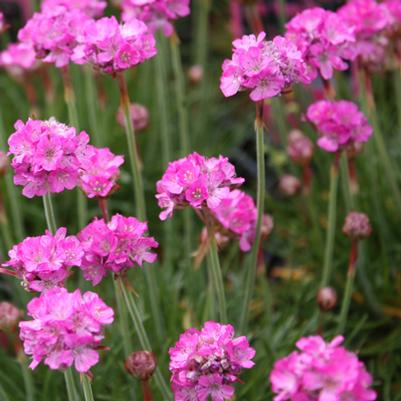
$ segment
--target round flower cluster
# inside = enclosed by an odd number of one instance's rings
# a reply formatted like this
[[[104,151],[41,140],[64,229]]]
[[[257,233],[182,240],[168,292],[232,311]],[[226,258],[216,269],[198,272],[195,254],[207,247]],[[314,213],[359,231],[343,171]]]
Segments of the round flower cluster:
[[[18,38],[21,42],[25,42],[32,45],[36,53],[36,57],[47,63],[54,63],[56,67],[63,67],[69,64],[75,48],[77,44],[76,38],[81,28],[89,18],[85,13],[80,10],[75,8],[67,9],[61,6],[47,7],[44,11],[35,14],[19,32]]]
[[[78,44],[74,50],[73,61],[79,64],[91,63],[97,68],[106,73],[113,74],[123,71],[143,62],[157,54],[154,36],[149,31],[146,25],[141,20],[133,19],[123,24],[119,24],[116,18],[114,17],[105,17],[98,20],[89,20],[84,24],[81,32],[77,37]]]
[[[369,218],[366,214],[358,212],[353,211],[348,213],[345,220],[342,230],[344,234],[352,239],[357,240],[363,239],[368,237],[372,234],[372,229]]]
[[[231,190],[227,196],[223,198],[217,207],[212,209],[212,212],[218,221],[228,232],[229,236],[233,235],[239,238],[240,249],[244,252],[250,251],[252,245],[253,239],[255,235],[257,212],[255,204],[251,196],[240,190]]]
[[[189,0],[121,0],[122,16],[122,20],[127,21],[136,18],[144,22],[153,33],[159,29],[167,36],[171,36],[174,31],[174,28],[172,22],[178,18],[187,16],[190,13]]]
[[[35,369],[42,360],[52,369],[66,369],[74,364],[76,371],[83,373],[88,372],[91,367],[98,363],[99,359],[98,349],[103,339],[103,326],[111,324],[114,319],[113,309],[109,307],[100,299],[98,295],[92,292],[81,293],[79,289],[70,294],[65,288],[54,288],[43,293],[28,303],[28,314],[33,320],[20,322],[20,337],[23,343],[25,353],[33,357],[30,368]]]
[[[158,248],[158,244],[153,237],[147,237],[143,235],[147,232],[147,223],[143,223],[133,217],[125,217],[117,214],[112,217],[111,222],[107,223],[101,219],[96,219],[84,228],[78,235],[80,241],[84,251],[81,267],[84,278],[96,286],[105,277],[108,271],[118,274],[137,265],[142,266],[143,262],[154,263],[158,255],[150,251],[153,248]]]
[[[315,125],[321,135],[317,142],[318,146],[329,152],[336,152],[354,144],[366,142],[372,134],[373,130],[364,114],[358,108],[353,102],[341,100],[342,101],[327,101],[323,100],[314,103],[307,109],[307,119]]]
[[[19,322],[24,313],[11,303],[3,301],[4,302],[0,302],[0,331],[7,332],[11,332],[15,330]]]
[[[182,401],[195,400],[206,401],[209,397],[213,401],[221,401],[231,399],[234,393],[233,385],[238,379],[242,368],[250,368],[255,364],[252,360],[255,355],[255,350],[250,346],[245,336],[234,338],[234,328],[230,325],[224,325],[210,321],[205,323],[201,330],[189,329],[181,335],[179,341],[169,350],[170,360],[169,368],[172,375],[172,386],[175,401]]]
[[[30,119],[25,123],[20,120],[16,122],[15,127],[16,131],[11,135],[8,141],[9,147],[9,155],[13,155],[12,166],[15,172],[14,183],[23,186],[23,195],[30,198],[44,195],[50,192],[57,193],[61,192],[65,189],[73,189],[78,183],[81,152],[85,149],[89,140],[88,136],[84,131],[77,135],[75,128],[62,124],[52,118],[46,121]]]
[[[211,209],[216,208],[224,197],[229,194],[230,187],[244,183],[244,178],[236,177],[235,168],[226,158],[221,156],[218,158],[207,158],[196,153],[193,153],[186,157],[170,163],[161,180],[157,182],[157,198],[159,206],[165,210],[161,212],[159,216],[162,221],[172,216],[174,209],[178,207],[190,206],[196,209],[206,206]]]
[[[288,141],[287,152],[292,161],[297,164],[302,165],[308,164],[313,155],[313,148],[314,146],[311,140],[300,131],[295,129],[290,132],[288,137]]]
[[[83,254],[83,250],[78,239],[74,236],[66,236],[67,230],[60,227],[54,235],[47,231],[44,235],[36,237],[27,237],[20,243],[14,246],[9,252],[9,258],[11,259],[2,266],[11,267],[15,272],[17,277],[21,279],[25,287],[30,290],[40,292],[56,286],[63,286],[66,279],[69,275],[71,266],[80,266]]]
[[[10,74],[14,76],[19,77],[23,75],[25,71],[33,70],[38,64],[36,58],[36,54],[34,49],[31,44],[25,43],[11,43],[5,50],[0,53],[0,66],[5,68]]]
[[[69,10],[77,9],[83,12],[90,17],[97,17],[101,16],[103,12],[107,5],[107,2],[103,0],[44,0],[41,6],[42,10],[50,9],[61,6]]]
[[[352,29],[335,13],[316,7],[304,11],[295,16],[286,26],[286,38],[294,42],[299,49],[307,65],[309,74],[311,79],[315,79],[319,73],[326,80],[331,79],[333,74],[333,70],[343,70],[347,69],[347,65],[342,59],[352,59],[354,56],[351,46],[355,41],[355,38]]]
[[[295,44],[280,36],[276,36],[272,41],[265,41],[266,34],[263,32],[256,37],[255,35],[246,35],[239,39],[233,41],[233,52],[232,59],[224,61],[222,68],[223,71],[220,83],[220,89],[226,97],[235,95],[238,91],[245,90],[251,90],[250,95],[251,100],[256,102],[279,95],[283,91],[294,83],[298,82],[309,83],[310,81],[307,73],[307,69],[301,53],[297,48]]]
[[[80,161],[80,186],[84,192],[89,198],[100,197],[108,197],[115,187],[119,174],[119,168],[124,162],[124,156],[116,156],[107,148],[102,148],[100,149],[90,145],[88,145],[83,156]]]
[[[333,339],[330,343],[326,343],[320,336],[311,336],[299,340],[296,345],[299,350],[292,353],[288,356],[276,361],[270,376],[273,391],[276,393],[275,401],[298,400],[309,401],[322,400],[339,401],[343,400],[362,401],[371,401],[376,399],[376,393],[369,388],[372,383],[371,375],[367,372],[363,363],[359,361],[357,356],[340,345],[343,341],[343,337],[339,336]]]

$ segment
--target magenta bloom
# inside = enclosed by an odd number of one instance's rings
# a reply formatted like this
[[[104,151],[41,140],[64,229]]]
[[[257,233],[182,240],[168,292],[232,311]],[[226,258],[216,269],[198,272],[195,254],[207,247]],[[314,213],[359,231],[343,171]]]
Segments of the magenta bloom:
[[[73,59],[77,64],[91,63],[97,68],[106,73],[112,74],[126,70],[139,64],[152,57],[157,53],[154,36],[149,31],[145,23],[136,19],[132,19],[124,24],[119,24],[115,17],[105,17],[98,20],[90,20],[84,26],[82,32],[78,37],[79,45],[75,48]]]
[[[122,0],[121,4],[122,12],[122,19],[125,21],[129,21],[133,18],[139,19],[145,23],[153,33],[160,29],[165,36],[171,36],[174,31],[174,28],[172,24],[176,19],[187,16],[190,14],[189,0]]]
[[[143,262],[152,263],[157,259],[157,255],[152,252],[152,248],[157,248],[158,244],[153,237],[144,236],[148,229],[147,224],[140,221],[133,217],[127,217],[117,214],[112,217],[111,222],[107,223],[101,219],[95,219],[78,234],[78,237],[84,250],[84,254],[81,266],[84,278],[96,286],[105,277],[108,271],[118,274],[137,265],[142,266]]]
[[[64,7],[50,7],[43,11],[35,14],[20,31],[18,35],[19,40],[31,44],[36,52],[36,57],[47,63],[54,63],[56,67],[63,67],[69,64],[75,47],[77,43],[76,39],[79,32],[84,24],[89,18],[87,15],[78,9],[73,8],[68,10]]]
[[[8,45],[7,49],[0,53],[0,66],[5,68],[14,76],[22,76],[26,71],[33,70],[38,64],[35,51],[31,44],[23,43],[12,43]]]
[[[236,177],[235,168],[226,158],[221,156],[218,158],[206,158],[196,153],[193,153],[186,157],[170,163],[161,180],[158,181],[156,186],[158,203],[163,210],[159,216],[162,221],[171,217],[175,208],[181,208],[186,206],[190,206],[196,209],[206,206],[211,209],[217,207],[222,199],[229,194],[230,187],[244,183],[244,178]]]
[[[210,321],[205,323],[201,331],[193,328],[183,333],[174,347],[169,349],[170,360],[169,369],[172,375],[172,386],[175,401],[190,401],[194,400],[205,401],[209,398],[213,401],[224,401],[232,398],[234,394],[233,384],[238,380],[242,368],[251,368],[254,364],[255,349],[251,348],[246,336],[234,337],[234,328],[230,325],[224,325]]]
[[[100,197],[108,197],[116,185],[116,182],[120,173],[119,167],[124,163],[124,156],[116,156],[107,148],[100,149],[90,145],[89,144],[80,160],[80,179],[79,184],[83,191],[89,198]]]
[[[348,67],[344,60],[353,59],[353,53],[348,48],[356,41],[352,30],[336,13],[315,7],[304,11],[294,17],[286,26],[287,30],[286,37],[297,45],[308,67],[308,71],[311,79],[315,79],[319,73],[326,80],[331,79],[333,74],[333,70],[344,70]]]
[[[58,193],[66,189],[72,189],[77,186],[79,177],[80,155],[85,148],[89,140],[88,136],[84,131],[77,135],[75,128],[62,124],[52,118],[46,121],[30,119],[25,123],[20,120],[14,126],[16,130],[10,137],[8,141],[9,147],[9,155],[14,155],[11,165],[15,172],[14,183],[23,186],[23,195],[29,198],[36,196],[42,196],[48,193]]]
[[[81,294],[79,289],[70,294],[65,288],[54,288],[43,293],[28,303],[28,314],[33,320],[20,322],[20,337],[23,343],[25,353],[33,358],[29,368],[35,369],[42,360],[50,369],[63,370],[73,365],[78,372],[83,373],[88,372],[91,367],[98,363],[99,359],[98,349],[103,339],[103,327],[112,323],[114,319],[113,309],[107,306],[96,293],[88,292]]]
[[[307,119],[315,125],[320,134],[320,137],[317,142],[318,146],[329,152],[336,152],[353,144],[366,142],[372,134],[373,130],[364,114],[358,108],[353,102],[347,101],[328,101],[322,100],[310,105],[307,111]]]
[[[212,209],[213,214],[222,226],[231,234],[239,239],[240,249],[245,252],[250,251],[255,234],[256,226],[257,210],[252,197],[239,190],[232,190],[227,196],[223,198],[217,207]]]
[[[372,383],[371,375],[367,372],[363,363],[359,361],[357,355],[348,351],[340,345],[343,341],[343,337],[339,336],[333,339],[330,343],[326,343],[320,336],[311,336],[299,340],[296,345],[299,351],[295,351],[288,356],[276,361],[270,376],[273,391],[277,394],[273,401],[300,401],[341,401],[345,400],[360,401],[371,401],[376,399],[376,393],[369,388]]]
[[[69,10],[77,9],[83,12],[90,17],[98,17],[102,15],[104,10],[107,5],[106,1],[102,0],[44,0],[41,5],[42,10],[45,11],[61,6]]]
[[[63,286],[66,279],[69,275],[72,266],[80,266],[83,255],[83,250],[78,239],[74,236],[66,236],[67,232],[66,228],[59,228],[54,236],[48,230],[44,235],[36,237],[28,237],[22,242],[14,246],[9,252],[9,261],[3,265],[12,268],[25,287],[29,290],[40,292],[52,287]]]
[[[246,35],[239,39],[233,41],[233,54],[231,60],[225,60],[222,67],[223,71],[220,82],[220,89],[226,97],[233,96],[239,91],[246,90],[250,90],[250,98],[255,102],[276,96],[288,87],[297,82],[309,83],[310,81],[302,54],[293,43],[280,36],[276,36],[272,41],[265,41],[266,34],[263,32],[256,37],[255,35]]]

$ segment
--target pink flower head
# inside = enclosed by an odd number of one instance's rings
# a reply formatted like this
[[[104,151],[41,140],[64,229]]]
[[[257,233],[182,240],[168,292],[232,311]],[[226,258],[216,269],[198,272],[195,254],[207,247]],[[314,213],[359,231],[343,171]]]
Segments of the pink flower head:
[[[263,32],[256,37],[255,35],[246,35],[239,39],[233,40],[233,52],[232,59],[224,61],[222,68],[223,71],[220,82],[220,89],[226,97],[235,95],[238,91],[245,90],[251,90],[250,97],[255,102],[276,96],[288,87],[297,82],[310,83],[305,64],[301,53],[294,44],[281,36],[277,36],[271,41],[265,41],[266,34]]]
[[[286,26],[287,30],[286,37],[297,45],[307,65],[311,79],[315,79],[319,73],[326,80],[331,79],[334,70],[343,70],[347,69],[347,65],[343,60],[352,58],[352,53],[346,50],[351,46],[355,39],[352,29],[348,27],[336,13],[316,7],[304,11],[295,16]]]
[[[307,114],[307,119],[315,125],[320,134],[320,137],[317,142],[318,146],[329,152],[336,152],[353,144],[366,142],[372,134],[373,130],[364,114],[358,108],[353,102],[347,101],[329,101],[324,100],[313,103],[308,109]]]
[[[119,24],[116,18],[114,17],[105,17],[98,20],[89,20],[83,27],[82,33],[78,37],[79,44],[75,49],[73,59],[78,64],[90,63],[104,72],[111,74],[117,73],[133,67],[143,62],[157,54],[154,36],[150,33],[146,25],[141,20],[133,19],[123,24]]]
[[[23,195],[29,198],[36,196],[42,196],[48,193],[58,193],[66,189],[74,189],[78,183],[80,162],[79,158],[83,148],[85,148],[89,140],[88,136],[84,131],[77,135],[75,128],[62,124],[52,118],[46,121],[30,119],[25,123],[20,120],[14,126],[16,130],[10,137],[8,141],[9,147],[9,155],[14,155],[11,165],[15,172],[14,183],[23,186]]]
[[[180,208],[188,205],[196,209],[206,206],[211,209],[216,208],[224,197],[228,195],[230,187],[242,184],[245,179],[236,177],[234,166],[224,157],[214,158],[206,158],[196,153],[193,153],[186,157],[170,163],[161,180],[156,183],[157,193],[156,197],[159,205],[163,210],[159,216],[162,221],[171,217],[175,208]]]
[[[270,380],[275,396],[274,401],[284,401],[288,400],[295,401],[301,400],[310,401],[314,400],[329,401],[341,401],[345,400],[360,401],[372,401],[376,399],[376,393],[368,387],[372,385],[372,380],[363,363],[359,361],[356,355],[341,346],[343,338],[338,336],[330,343],[326,343],[319,335],[300,339],[297,344],[298,350],[276,362],[270,375]]]
[[[23,312],[14,305],[8,302],[2,301],[4,302],[0,302],[0,331],[7,332],[13,332],[16,328],[18,323],[23,316]]]
[[[78,9],[73,8],[68,10],[64,7],[50,7],[43,11],[35,14],[20,31],[18,35],[19,40],[32,45],[36,53],[36,57],[47,63],[54,63],[56,67],[63,67],[69,64],[75,47],[77,44],[77,35],[84,24],[89,18],[87,15]]]
[[[43,11],[50,10],[57,7],[63,7],[68,10],[72,10],[76,9],[84,12],[87,16],[92,17],[98,17],[102,15],[104,10],[107,5],[106,1],[102,0],[43,0],[41,7]]]
[[[74,236],[66,236],[67,232],[66,228],[59,228],[54,235],[47,231],[44,235],[36,237],[28,237],[22,242],[14,246],[9,252],[9,256],[10,260],[3,265],[14,270],[18,278],[22,280],[23,285],[29,290],[40,292],[52,287],[63,286],[65,281],[69,275],[72,266],[80,266],[83,255],[83,250],[78,239]]]
[[[32,356],[30,368],[35,369],[42,361],[53,370],[63,370],[73,365],[78,372],[85,373],[93,366],[97,364],[99,360],[98,350],[103,339],[103,327],[112,323],[114,319],[114,310],[106,305],[97,294],[89,291],[82,294],[79,289],[70,294],[65,288],[53,288],[43,293],[29,302],[28,307],[28,315],[34,319],[20,322],[20,337],[23,343],[25,353]]]
[[[249,240],[254,236],[257,214],[257,210],[252,197],[239,190],[231,190],[227,196],[223,198],[217,207],[212,209],[212,212],[224,229],[239,239],[240,249],[245,252],[250,251],[252,244]]]
[[[0,66],[5,68],[14,76],[21,76],[27,71],[33,70],[37,67],[38,63],[36,59],[36,54],[31,44],[23,43],[11,43],[5,50],[0,53]]]
[[[171,36],[174,31],[173,23],[176,19],[187,16],[190,14],[189,0],[122,0],[121,4],[122,12],[122,19],[125,21],[129,21],[133,18],[137,18],[145,23],[153,33],[160,29],[165,36]]]
[[[130,110],[133,124],[135,132],[138,132],[146,129],[149,123],[149,113],[148,109],[144,106],[138,103],[132,103],[130,106]],[[117,121],[120,125],[124,127],[125,123],[125,119],[124,112],[122,108],[120,108],[117,114]]]
[[[234,328],[230,325],[224,325],[211,321],[204,323],[203,329],[199,330],[193,328],[186,331],[182,334],[175,346],[169,349],[170,360],[169,369],[172,375],[171,381],[175,401],[190,401],[194,400],[207,401],[209,397],[213,401],[222,401],[231,399],[234,394],[233,384],[237,381],[243,368],[250,369],[254,364],[253,359],[256,351],[250,346],[246,337],[234,337]]]
[[[157,248],[158,244],[153,237],[144,236],[147,231],[147,223],[143,223],[133,217],[125,217],[117,214],[112,217],[111,221],[107,223],[103,220],[96,219],[83,229],[78,235],[84,250],[84,255],[81,266],[84,278],[96,286],[105,277],[108,271],[118,274],[137,265],[142,266],[143,262],[151,263],[155,262],[157,255],[150,250]]]
[[[124,163],[124,156],[116,156],[107,148],[100,149],[90,145],[89,144],[80,159],[80,177],[79,184],[83,191],[89,198],[100,197],[108,197],[109,195],[116,186],[116,182],[120,173],[119,167]]]

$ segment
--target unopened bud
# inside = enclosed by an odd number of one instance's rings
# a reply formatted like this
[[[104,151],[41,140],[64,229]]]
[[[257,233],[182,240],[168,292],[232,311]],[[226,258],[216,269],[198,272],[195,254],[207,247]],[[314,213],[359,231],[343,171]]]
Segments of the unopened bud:
[[[188,71],[188,77],[189,81],[193,84],[197,84],[202,81],[204,72],[203,69],[204,68],[200,65],[194,65],[190,67]]]
[[[301,184],[300,180],[296,177],[292,175],[285,175],[280,178],[279,185],[279,189],[282,194],[288,197],[291,197],[295,195],[299,192],[301,188]]]
[[[370,236],[372,232],[372,230],[368,216],[366,214],[357,212],[350,212],[347,216],[344,224],[342,229],[344,234],[352,239],[358,240],[366,238]]]
[[[270,235],[274,227],[274,221],[271,215],[265,214],[262,219],[261,234],[262,236],[266,238],[267,237]]]
[[[125,367],[128,372],[133,376],[138,379],[144,381],[149,380],[153,374],[156,368],[157,364],[155,355],[151,352],[147,351],[137,351],[130,354],[125,363]]]
[[[289,156],[294,163],[303,165],[312,159],[314,146],[311,140],[306,136],[299,130],[294,130],[289,133],[288,141],[287,152]]]
[[[130,110],[133,124],[135,131],[139,132],[147,128],[149,121],[149,113],[146,107],[140,104],[136,103],[132,103],[130,106]],[[125,122],[125,118],[123,110],[122,111],[121,107],[117,115],[117,120],[120,125],[124,126]]]
[[[22,312],[18,308],[12,304],[8,302],[0,302],[0,331],[13,331],[17,326],[22,316]]]
[[[337,302],[337,295],[335,290],[331,287],[324,287],[319,290],[317,297],[317,302],[319,306],[322,311],[327,311],[331,310],[336,306]]]

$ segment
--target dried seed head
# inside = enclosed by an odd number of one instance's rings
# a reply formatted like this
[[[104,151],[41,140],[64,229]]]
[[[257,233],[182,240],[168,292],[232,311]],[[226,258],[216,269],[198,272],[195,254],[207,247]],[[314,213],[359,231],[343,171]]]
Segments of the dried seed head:
[[[337,302],[337,295],[335,290],[331,287],[324,287],[319,290],[317,297],[317,302],[319,306],[322,311],[327,311],[331,310],[336,306]]]
[[[313,155],[313,151],[314,147],[313,142],[299,130],[292,130],[289,135],[288,140],[287,152],[292,161],[297,164],[303,165],[308,162],[309,162]]]
[[[369,237],[372,232],[372,230],[368,216],[366,214],[357,212],[350,212],[347,216],[344,223],[343,228],[343,233],[352,239],[358,240]]]
[[[137,351],[130,354],[125,363],[125,368],[132,376],[144,381],[149,379],[153,374],[156,368],[157,364],[155,355],[151,352],[147,351]]]
[[[0,331],[12,331],[16,328],[19,321],[22,317],[22,313],[17,307],[12,304],[8,302],[0,302]]]
[[[280,178],[279,185],[279,191],[284,195],[288,197],[291,197],[295,195],[299,192],[301,188],[301,184],[300,180],[296,177],[292,175],[285,175]]]

